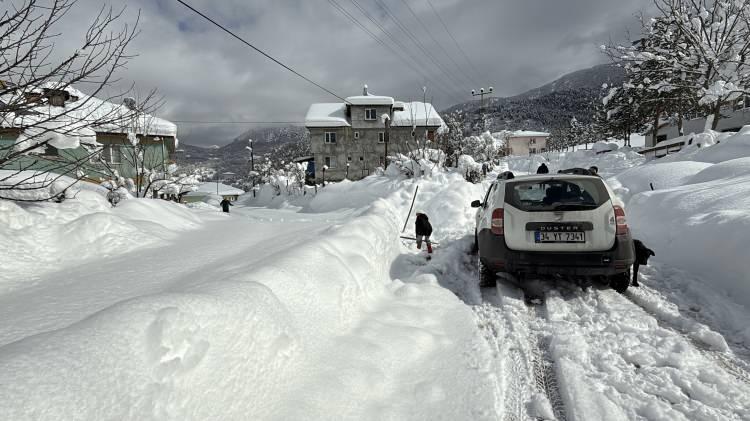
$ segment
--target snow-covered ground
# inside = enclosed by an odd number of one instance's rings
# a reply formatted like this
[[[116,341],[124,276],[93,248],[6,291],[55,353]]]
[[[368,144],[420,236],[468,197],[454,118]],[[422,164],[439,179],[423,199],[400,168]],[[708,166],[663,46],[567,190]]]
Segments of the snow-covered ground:
[[[480,184],[467,183],[456,173],[437,171],[417,179],[405,179],[392,172],[356,182],[335,183],[304,196],[244,195],[228,216],[207,205],[192,208],[148,199],[128,199],[113,209],[94,192],[85,191],[61,204],[19,204],[0,200],[0,260],[0,414],[12,420],[168,419],[191,420],[213,419],[532,420],[750,420],[750,241],[747,236],[750,190],[750,136],[744,133],[697,150],[691,148],[664,161],[648,162],[629,148],[598,155],[586,150],[547,156],[550,170],[596,165],[625,202],[632,232],[657,252],[652,266],[642,268],[643,287],[620,293],[566,284],[545,285],[545,302],[529,306],[516,286],[479,289],[472,247],[473,213],[469,201],[481,198],[488,183],[499,171],[534,172],[540,158],[508,158]],[[405,219],[418,186],[415,210],[428,214],[435,228],[436,251],[431,261],[400,233],[412,234],[414,215]]]

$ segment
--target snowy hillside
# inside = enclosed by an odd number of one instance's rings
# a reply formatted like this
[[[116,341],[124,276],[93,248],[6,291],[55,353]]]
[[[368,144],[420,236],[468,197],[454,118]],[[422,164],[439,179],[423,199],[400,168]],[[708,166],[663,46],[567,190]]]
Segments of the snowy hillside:
[[[96,192],[85,191],[63,203],[21,204],[0,200],[2,274],[0,287],[0,412],[9,420],[80,420],[103,419],[152,420],[291,420],[369,419],[374,420],[750,420],[750,241],[746,234],[750,225],[750,133],[744,132],[715,144],[715,136],[666,160],[647,162],[628,147],[598,155],[590,150],[506,159],[480,184],[467,183],[459,173],[426,165],[426,176],[406,179],[393,169],[357,182],[342,182],[290,197],[268,189],[241,197],[228,216],[207,205],[190,208],[157,200],[130,199],[111,209]],[[520,289],[510,285],[479,289],[473,244],[474,212],[468,203],[482,197],[491,180],[501,171],[532,172],[545,160],[553,174],[560,168],[597,166],[626,204],[626,213],[634,234],[657,252],[650,267],[642,267],[643,287],[620,294],[608,289],[584,288],[564,282],[545,286],[545,301],[538,305],[527,304]],[[412,235],[416,210],[428,214],[434,226],[435,255],[431,260],[401,235]],[[406,221],[416,191],[416,207]]]

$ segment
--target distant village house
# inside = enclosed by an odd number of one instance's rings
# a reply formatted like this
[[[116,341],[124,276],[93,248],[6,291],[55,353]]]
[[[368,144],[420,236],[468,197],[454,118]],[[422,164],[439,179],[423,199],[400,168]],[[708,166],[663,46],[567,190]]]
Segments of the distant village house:
[[[344,103],[315,103],[310,106],[305,119],[305,126],[309,130],[316,180],[322,179],[324,166],[326,180],[360,179],[372,173],[376,168],[384,166],[386,161],[386,128],[382,116],[387,115],[390,122],[389,140],[387,146],[389,155],[406,154],[415,149],[426,139],[432,141],[440,129],[445,127],[443,120],[431,104],[420,102],[406,102],[396,101],[393,97],[372,95],[365,85],[362,96],[349,96]]]
[[[543,153],[547,151],[547,140],[550,135],[550,133],[520,130],[509,133],[506,137],[504,151],[506,155],[511,155],[520,156],[531,155],[539,153]]]

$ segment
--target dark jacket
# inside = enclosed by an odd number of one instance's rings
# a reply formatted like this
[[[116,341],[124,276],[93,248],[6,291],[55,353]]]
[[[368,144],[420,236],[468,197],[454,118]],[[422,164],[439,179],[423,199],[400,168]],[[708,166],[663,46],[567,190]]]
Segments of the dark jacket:
[[[220,206],[222,207],[223,212],[229,212],[229,206],[233,206],[233,205],[229,200],[225,199],[224,199],[220,202]]]
[[[542,163],[538,168],[537,170],[537,174],[548,174],[549,172],[549,170],[546,164]]]
[[[640,265],[647,265],[648,260],[651,256],[655,256],[654,251],[645,246],[641,240],[633,239],[635,251],[636,263]]]
[[[419,212],[416,216],[415,229],[416,235],[419,236],[421,235],[430,236],[432,232],[432,227],[428,219],[427,215],[420,213]]]

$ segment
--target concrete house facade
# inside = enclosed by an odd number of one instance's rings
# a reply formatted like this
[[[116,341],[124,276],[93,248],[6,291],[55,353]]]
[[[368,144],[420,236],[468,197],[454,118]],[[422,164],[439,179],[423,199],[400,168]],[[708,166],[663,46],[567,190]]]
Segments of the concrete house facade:
[[[400,102],[391,97],[373,95],[369,94],[365,85],[362,96],[349,96],[344,103],[317,103],[310,106],[305,119],[305,126],[309,130],[317,181],[322,179],[324,166],[326,165],[325,180],[360,179],[366,177],[377,168],[385,165],[386,157],[386,147],[385,140],[386,128],[383,116],[388,116],[390,123],[390,132],[388,146],[388,155],[405,154],[417,148],[417,141],[421,142],[425,139],[434,140],[437,133],[445,127],[443,120],[431,104],[420,102]]]
[[[510,155],[523,156],[546,152],[547,150],[547,140],[550,136],[549,133],[543,132],[526,131],[522,130],[513,132],[506,137],[505,152],[506,155]]]

